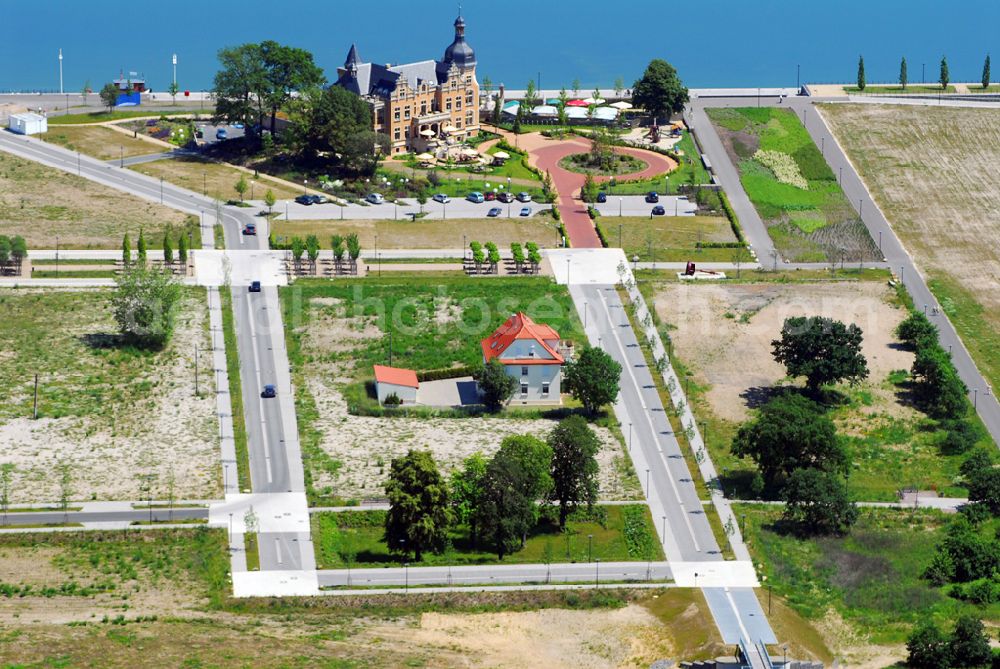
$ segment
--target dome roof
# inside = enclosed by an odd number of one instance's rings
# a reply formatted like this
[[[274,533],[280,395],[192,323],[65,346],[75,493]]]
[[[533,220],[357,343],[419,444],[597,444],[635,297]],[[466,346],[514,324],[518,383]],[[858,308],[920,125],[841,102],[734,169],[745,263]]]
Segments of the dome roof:
[[[461,68],[475,67],[476,61],[474,50],[466,42],[464,38],[465,26],[464,18],[460,15],[456,20],[454,24],[455,28],[455,37],[453,42],[446,50],[444,55],[443,62],[450,65],[452,63]]]

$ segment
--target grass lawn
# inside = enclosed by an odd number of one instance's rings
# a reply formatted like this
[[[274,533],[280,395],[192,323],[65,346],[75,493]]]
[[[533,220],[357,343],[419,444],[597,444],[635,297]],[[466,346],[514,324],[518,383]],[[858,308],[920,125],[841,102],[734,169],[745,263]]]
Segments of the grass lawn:
[[[299,236],[303,238],[311,234],[317,235],[322,246],[328,249],[331,235],[356,233],[364,251],[373,250],[376,246],[380,249],[436,249],[440,248],[463,249],[474,239],[483,243],[492,241],[502,250],[509,249],[511,242],[525,243],[533,240],[541,247],[556,247],[560,239],[556,223],[548,216],[518,217],[515,210],[513,218],[450,219],[384,220],[313,220],[271,221],[271,232],[278,239]]]
[[[33,267],[31,278],[115,278],[115,272],[112,268],[104,269],[79,270],[69,269],[62,269],[56,270],[54,267],[50,269],[38,269]]]
[[[176,116],[192,116],[197,112],[178,110],[171,110],[160,107],[154,107],[138,110],[117,110],[112,112],[100,111],[65,115],[53,117],[49,121],[49,126],[97,123],[143,117]]]
[[[131,137],[104,126],[52,126],[49,131],[38,136],[44,140],[104,161],[121,158],[158,153],[167,150],[156,144]]]
[[[783,257],[800,262],[845,258],[848,262],[875,258],[878,250],[843,193],[834,174],[793,111],[769,108],[707,109],[731,160],[738,166],[743,186],[764,222]]]
[[[648,168],[648,163],[629,154],[614,153],[610,169],[602,166],[592,166],[589,162],[589,152],[582,152],[575,154],[571,154],[561,159],[558,166],[570,172],[595,175],[610,175],[629,174],[639,172]]]
[[[464,198],[471,192],[477,191],[484,193],[494,190],[498,192],[507,189],[506,178],[492,178],[488,176],[472,175],[465,177],[457,177],[444,174],[437,186],[432,185],[428,188],[433,193],[444,193],[453,198],[459,199]],[[529,193],[535,202],[545,202],[540,182],[535,181],[533,186],[511,184],[510,190],[516,194],[523,191]],[[521,205],[518,201],[511,204],[515,214]],[[409,200],[415,200],[411,196]],[[503,190],[499,187],[503,185]]]
[[[944,537],[949,516],[941,512],[862,508],[858,522],[848,536],[803,539],[779,533],[774,524],[781,514],[780,509],[764,505],[734,504],[735,514],[745,517],[747,538],[754,561],[761,564],[775,595],[808,620],[820,621],[831,607],[872,644],[902,645],[914,624],[930,619],[947,628],[951,627],[955,618],[962,613],[972,613],[994,624],[1000,619],[1000,604],[980,607],[954,599],[922,579],[921,575],[934,556],[937,543]]]
[[[928,280],[928,286],[969,350],[979,370],[994,387],[1000,387],[1000,331],[993,325],[1000,320],[997,313],[991,313],[982,305],[974,292],[961,285],[955,278],[940,273]],[[979,388],[979,394],[983,393],[985,389]]]
[[[524,548],[502,560],[506,564],[564,563],[569,562],[662,560],[663,556],[648,508],[644,505],[597,506],[589,517],[582,511],[569,521],[565,532],[559,532],[558,523],[544,516],[530,533]],[[383,539],[385,511],[348,512],[312,514],[312,529],[318,569],[346,568],[350,557],[350,566],[399,566],[406,560],[390,553]],[[450,548],[440,555],[425,553],[420,562],[409,561],[410,566],[485,564],[498,563],[496,554],[489,545],[472,545],[466,527],[456,527],[449,532]],[[591,552],[589,535],[593,535]]]
[[[486,166],[482,168],[486,171],[475,172],[469,167],[456,163],[450,166],[443,163],[432,169],[421,168],[419,162],[415,159],[414,154],[408,154],[404,160],[393,159],[382,162],[379,167],[402,173],[406,176],[425,176],[432,171],[437,171],[440,175],[459,174],[466,174],[485,179],[493,178],[505,180],[509,177],[520,185],[524,185],[540,187],[539,178],[523,164],[525,154],[502,149],[495,145],[485,152],[490,155],[503,151],[512,156],[501,166]]]
[[[692,183],[692,177],[695,184],[707,184],[711,182],[711,178],[701,161],[700,157],[691,134],[685,131],[674,149],[683,152],[676,168],[670,172],[647,179],[617,183],[613,187],[609,184],[602,184],[602,188],[607,186],[609,195],[642,195],[650,191],[655,191],[662,194],[676,193],[681,185],[686,185]]]
[[[242,175],[250,183],[253,176],[226,164],[205,161],[195,157],[179,157],[135,165],[128,168],[156,178],[163,178],[168,182],[211,197],[227,201],[240,198],[234,187]],[[277,200],[292,199],[302,192],[263,177],[254,186],[253,196],[260,200],[268,189],[272,190]],[[245,197],[251,200],[251,194],[248,189]]]
[[[4,153],[0,153],[0,234],[11,236],[22,235],[30,249],[54,249],[58,240],[60,249],[120,249],[124,233],[129,233],[134,244],[140,230],[144,230],[149,248],[160,248],[165,229],[172,228],[178,235],[183,230],[192,232],[196,249],[200,244],[200,230],[196,218],[171,209],[90,181],[72,174]]]
[[[924,94],[955,93],[956,89],[954,85],[948,85],[945,89],[939,84],[908,84],[905,89],[897,84],[879,85],[874,85],[868,84],[863,91],[856,86],[844,86],[844,92],[851,94],[856,94],[861,93],[869,95],[876,94],[892,95],[915,94]],[[980,87],[969,88],[970,92]]]
[[[678,217],[633,217],[599,216],[596,221],[609,245],[623,247],[628,258],[638,255],[641,262],[656,261],[731,261],[735,248],[699,248],[699,243],[735,243],[737,240],[726,217],[710,216]]]

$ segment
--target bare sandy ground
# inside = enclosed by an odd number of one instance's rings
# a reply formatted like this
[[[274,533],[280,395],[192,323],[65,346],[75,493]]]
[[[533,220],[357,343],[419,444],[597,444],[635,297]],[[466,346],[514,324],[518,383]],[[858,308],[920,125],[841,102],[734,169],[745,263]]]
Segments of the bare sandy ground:
[[[170,473],[175,478],[175,499],[204,499],[221,495],[214,378],[209,355],[211,344],[207,328],[207,303],[187,293],[172,341],[164,351],[149,359],[143,367],[152,388],[145,397],[138,397],[126,408],[105,406],[99,414],[78,417],[42,418],[36,421],[28,417],[0,419],[0,461],[16,465],[10,503],[52,502],[60,498],[58,466],[64,462],[71,463],[73,500],[140,500],[141,475],[152,474],[157,477],[152,486],[154,498],[167,498]],[[92,314],[66,314],[66,329],[52,335],[72,340],[68,345],[86,346],[74,341],[87,333],[114,331],[108,313]],[[194,396],[194,345],[200,346],[201,397]],[[81,369],[65,370],[66,374],[85,375],[88,369],[83,362]]]
[[[660,284],[653,305],[661,319],[677,328],[670,333],[681,359],[695,371],[697,382],[710,384],[707,398],[715,415],[728,420],[741,421],[748,417],[748,403],[755,391],[775,384],[786,378],[784,367],[772,359],[771,340],[778,338],[784,319],[794,316],[824,316],[859,325],[864,333],[863,350],[868,362],[870,376],[866,384],[874,393],[892,370],[911,368],[913,355],[893,347],[895,326],[905,317],[905,312],[888,301],[893,293],[885,284],[871,282],[833,282],[801,284]],[[889,396],[886,403],[895,404]]]

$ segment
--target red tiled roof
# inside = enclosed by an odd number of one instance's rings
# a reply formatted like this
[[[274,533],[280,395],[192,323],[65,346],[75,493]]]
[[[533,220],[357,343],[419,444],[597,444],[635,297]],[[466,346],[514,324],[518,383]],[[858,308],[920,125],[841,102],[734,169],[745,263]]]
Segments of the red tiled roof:
[[[553,357],[550,359],[529,358],[513,360],[509,359],[501,360],[505,364],[516,365],[535,364],[564,364],[564,357],[546,343],[546,340],[560,339],[558,333],[548,325],[537,324],[521,311],[512,316],[489,337],[483,339],[481,343],[484,359],[488,361],[501,355],[514,341],[522,339],[532,339]]]
[[[419,386],[416,373],[412,370],[378,365],[374,365],[374,369],[375,379],[377,383],[381,383],[418,388]]]

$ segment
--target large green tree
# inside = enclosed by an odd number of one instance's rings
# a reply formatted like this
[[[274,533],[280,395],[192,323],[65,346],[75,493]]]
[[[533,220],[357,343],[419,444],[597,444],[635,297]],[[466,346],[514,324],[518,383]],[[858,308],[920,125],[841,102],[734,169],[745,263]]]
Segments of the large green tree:
[[[586,504],[589,508],[596,502],[598,491],[598,477],[599,469],[596,457],[600,447],[600,440],[581,416],[570,416],[559,422],[549,435],[547,440],[552,452],[551,465],[551,476],[553,483],[552,498],[559,503],[559,520],[560,528],[565,528],[567,516],[578,504]]]
[[[860,91],[864,91],[866,87],[866,81],[865,68],[863,56],[859,56],[858,66],[857,73],[857,87]]]
[[[442,477],[430,452],[426,450],[410,450],[405,456],[393,459],[385,490],[390,506],[386,519],[384,539],[391,550],[406,555],[412,552],[416,561],[420,561],[425,551],[439,552],[444,549],[451,517],[448,499],[448,486]]]
[[[622,366],[602,349],[588,346],[565,366],[563,378],[566,390],[584,405],[585,410],[593,414],[603,406],[614,401],[619,391]]]
[[[959,617],[954,630],[949,641],[949,647],[953,668],[971,668],[984,667],[990,665],[993,654],[988,636],[981,620],[973,615],[966,614]]]
[[[899,82],[901,87],[905,90],[908,82],[908,71],[906,57],[902,57],[900,65]]]
[[[805,534],[816,535],[841,534],[847,531],[857,520],[858,510],[850,500],[844,483],[838,474],[817,469],[796,469],[789,477],[784,487],[783,493],[785,504],[783,519],[794,524],[797,530]]]
[[[290,105],[291,126],[288,140],[299,153],[310,158],[323,154],[331,161],[338,161],[345,167],[359,173],[370,174],[374,172],[379,157],[388,151],[388,139],[384,134],[372,132],[372,114],[370,106],[362,98],[338,85],[323,89],[313,88],[308,90]]]
[[[116,278],[117,289],[111,296],[112,311],[121,333],[129,343],[151,349],[160,349],[167,343],[174,329],[175,317],[182,294],[180,285],[169,272],[148,268],[143,264],[127,265]]]
[[[476,452],[464,459],[461,468],[453,471],[449,479],[450,493],[450,499],[456,522],[469,525],[470,530],[470,538],[473,544],[477,543],[478,535],[475,515],[475,511],[482,493],[483,483],[488,461],[482,453]]]
[[[112,83],[106,83],[99,92],[99,96],[103,104],[108,107],[109,112],[113,111],[113,108],[116,106],[119,93],[118,87]]]
[[[933,621],[927,620],[919,625],[911,634],[907,642],[907,649],[908,653],[906,665],[914,669],[948,669],[951,665],[951,656],[948,638]]]
[[[756,463],[766,484],[774,486],[797,469],[814,468],[832,472],[846,473],[848,464],[847,453],[837,437],[834,424],[817,403],[798,394],[788,394],[774,398],[762,407],[756,418],[740,426],[732,444],[732,452],[739,457],[749,457]]]
[[[896,337],[902,342],[914,350],[926,344],[932,344],[937,341],[938,329],[922,312],[914,311],[908,318],[899,323],[895,331]]]
[[[683,109],[689,99],[688,90],[681,81],[675,69],[667,61],[660,59],[654,59],[648,65],[642,77],[633,84],[632,99],[634,104],[648,112],[654,120],[679,112]]]
[[[499,411],[509,401],[517,386],[517,382],[515,378],[507,374],[503,364],[494,358],[485,363],[475,374],[475,379],[482,396],[484,405],[491,411]]]
[[[220,67],[214,78],[214,93],[216,100],[216,118],[231,123],[242,123],[249,129],[262,122],[267,110],[269,85],[268,75],[260,45],[252,42],[242,45],[224,48],[219,51],[218,56]]]
[[[963,417],[968,411],[967,388],[960,378],[947,352],[938,343],[927,343],[919,346],[911,371],[914,382],[914,394],[917,402],[931,417],[957,419]]]
[[[553,480],[550,473],[553,454],[552,448],[544,441],[530,434],[510,435],[501,440],[499,452],[519,462],[527,473],[529,488],[527,492],[536,500],[547,499],[553,490]]]
[[[940,63],[939,82],[941,84],[942,90],[947,89],[950,80],[949,69],[946,57],[943,56]]]
[[[993,514],[1000,514],[1000,469],[990,466],[973,472],[969,477],[967,483],[970,501],[982,503],[989,507]]]
[[[482,492],[475,511],[476,524],[482,536],[494,545],[499,560],[522,547],[523,539],[534,524],[536,517],[536,502],[531,494],[532,476],[522,461],[508,452],[498,451],[488,465],[483,479]]]
[[[808,387],[814,391],[823,385],[846,380],[853,384],[869,376],[867,364],[861,349],[863,338],[862,330],[855,323],[848,326],[839,321],[823,317],[792,317],[785,320],[781,333],[780,339],[772,341],[773,355],[776,361],[784,364],[789,376],[804,376]]]
[[[259,45],[267,84],[266,101],[271,117],[271,127],[273,130],[277,112],[291,99],[292,92],[299,92],[325,84],[323,70],[314,63],[312,53],[303,49],[284,45],[268,39]]]

